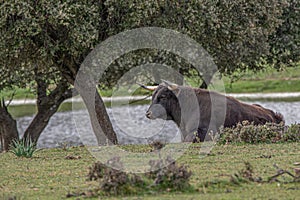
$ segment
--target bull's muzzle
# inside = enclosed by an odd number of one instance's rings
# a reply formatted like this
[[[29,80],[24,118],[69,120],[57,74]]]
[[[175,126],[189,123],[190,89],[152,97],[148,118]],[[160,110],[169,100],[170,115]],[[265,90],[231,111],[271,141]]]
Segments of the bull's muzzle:
[[[147,118],[152,119],[153,119],[152,112],[151,111],[147,111],[145,115],[146,115]]]

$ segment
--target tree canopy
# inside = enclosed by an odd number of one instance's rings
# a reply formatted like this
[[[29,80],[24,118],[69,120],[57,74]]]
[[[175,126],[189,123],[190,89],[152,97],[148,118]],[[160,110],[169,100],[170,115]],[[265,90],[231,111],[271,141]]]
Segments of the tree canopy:
[[[258,64],[263,55],[268,55],[270,61],[277,59],[281,55],[286,58],[280,60],[281,63],[299,62],[299,54],[297,50],[299,39],[298,29],[299,3],[294,0],[273,0],[263,1],[253,0],[249,1],[239,0],[234,2],[225,0],[219,1],[211,1],[207,0],[199,1],[194,0],[190,1],[137,1],[133,0],[123,1],[114,0],[90,1],[77,1],[73,0],[61,1],[16,1],[4,1],[1,6],[1,18],[0,22],[1,30],[0,45],[3,50],[0,55],[1,61],[1,78],[0,89],[15,84],[19,86],[25,86],[29,83],[32,76],[33,66],[37,64],[41,68],[48,72],[46,76],[54,79],[63,72],[65,78],[74,79],[77,70],[87,54],[99,43],[110,36],[129,29],[147,26],[155,26],[173,29],[188,35],[201,44],[212,56],[222,74],[230,74],[238,69],[259,69],[263,66]],[[133,64],[137,62],[134,57],[127,56],[127,64],[131,59]],[[173,58],[164,52],[163,57]],[[287,55],[293,55],[293,59],[288,59]],[[123,74],[126,69],[116,72]],[[189,68],[192,66],[186,65],[181,68]],[[118,78],[118,74],[114,75],[112,70],[111,74]],[[284,52],[279,55],[280,50]]]
[[[6,88],[19,87],[36,87],[43,86],[43,93],[38,94],[48,95],[56,89],[52,88],[63,86],[66,91],[74,84],[74,80],[82,62],[92,49],[107,38],[123,31],[146,26],[156,26],[176,30],[191,37],[203,46],[213,58],[221,74],[229,75],[238,70],[257,70],[264,67],[262,63],[272,64],[277,68],[299,62],[299,2],[295,0],[238,0],[234,1],[226,0],[213,1],[209,0],[174,1],[164,0],[129,0],[125,1],[115,0],[87,0],[79,1],[75,0],[55,1],[10,0],[1,2],[0,9],[0,77],[0,91]],[[172,53],[150,49],[132,52],[116,60],[100,84],[111,87],[115,84],[122,75],[130,69],[138,65],[149,62],[163,63],[175,68],[181,73],[187,76],[194,76],[191,65]],[[108,121],[104,117],[101,121]],[[99,110],[104,113],[105,109]]]
[[[283,21],[279,26],[274,33],[269,36],[270,49],[270,53],[268,56],[268,62],[274,65],[275,68],[283,68],[287,66],[292,66],[298,63],[300,59],[300,27],[300,1],[296,0],[289,0],[288,5],[284,8],[283,13],[279,18]]]

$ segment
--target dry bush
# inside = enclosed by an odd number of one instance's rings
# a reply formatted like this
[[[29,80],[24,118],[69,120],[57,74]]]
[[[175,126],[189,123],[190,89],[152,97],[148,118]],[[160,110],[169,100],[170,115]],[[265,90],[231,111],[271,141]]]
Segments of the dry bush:
[[[89,172],[87,176],[89,177],[87,179],[91,181],[94,180],[99,180],[103,178],[104,174],[107,169],[107,166],[104,164],[100,162],[97,162],[92,165],[94,166],[89,167]]]
[[[89,168],[88,180],[95,180],[99,181],[100,185],[100,189],[107,194],[119,195],[128,194],[136,194],[139,190],[143,188],[145,184],[141,177],[135,174],[129,173],[122,171],[123,165],[119,157],[115,157],[107,161],[107,165],[100,162],[96,162],[93,166]]]
[[[127,173],[122,170],[123,165],[119,157],[110,159],[106,165],[100,162],[96,162],[93,166],[89,168],[88,180],[94,180],[99,181],[100,185],[99,191],[105,194],[110,195],[127,195],[136,194],[144,192],[149,192],[149,189],[161,191],[183,191],[186,189],[190,188],[189,179],[192,174],[185,165],[178,165],[171,157],[167,157],[167,159],[152,160],[149,162],[150,168],[150,172],[140,176],[132,173]],[[107,166],[119,166],[119,168],[112,168]],[[97,195],[98,191],[94,194]]]
[[[190,187],[189,180],[192,174],[192,172],[188,170],[186,166],[182,165],[178,165],[175,160],[174,161],[171,157],[167,157],[167,159],[163,160],[162,159],[156,160],[152,160],[149,162],[150,168],[151,171],[147,174],[150,178],[154,179],[154,186],[158,186],[161,189],[176,190],[183,190]]]

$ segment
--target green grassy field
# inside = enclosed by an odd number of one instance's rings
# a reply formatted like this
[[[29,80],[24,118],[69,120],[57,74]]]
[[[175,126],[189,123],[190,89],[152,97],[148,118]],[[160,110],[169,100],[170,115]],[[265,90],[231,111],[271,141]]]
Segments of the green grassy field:
[[[300,162],[300,147],[299,143],[283,143],[279,144],[239,145],[217,145],[209,155],[203,158],[199,158],[199,152],[200,144],[193,144],[189,148],[178,161],[181,164],[188,165],[193,174],[190,181],[194,190],[186,192],[173,192],[163,191],[159,193],[150,190],[135,196],[113,196],[109,197],[105,196],[90,198],[93,199],[182,199],[297,199],[300,195],[300,182],[293,182],[292,178],[288,176],[278,177],[278,182],[268,183],[244,182],[236,183],[231,180],[230,176],[244,168],[244,162],[248,162],[254,167],[255,175],[261,177],[264,181],[277,173],[277,169],[272,165],[276,164],[281,168],[294,173],[294,163]],[[96,161],[84,147],[73,147],[66,149],[44,149],[37,152],[33,158],[18,158],[11,153],[4,153],[0,154],[0,199],[7,199],[10,197],[16,197],[16,199],[66,199],[67,193],[76,193],[78,194],[99,188],[99,183],[92,181],[87,181],[88,168]],[[144,146],[124,147],[128,150],[134,147],[134,151],[146,151]],[[73,156],[78,159],[67,159],[66,156]],[[67,199],[84,199],[82,196]]]
[[[231,84],[230,80],[227,76],[223,79],[226,90],[226,92],[231,93],[242,93],[265,92],[300,92],[300,64],[296,67],[292,68],[286,68],[280,72],[270,68],[266,68],[264,71],[256,72],[258,73],[250,72],[246,72],[240,79],[236,81]]]

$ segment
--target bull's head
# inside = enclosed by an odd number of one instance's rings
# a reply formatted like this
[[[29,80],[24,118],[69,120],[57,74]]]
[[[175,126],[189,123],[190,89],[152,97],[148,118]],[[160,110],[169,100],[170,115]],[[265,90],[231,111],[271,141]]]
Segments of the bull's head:
[[[142,85],[140,86],[148,90],[154,91],[153,95],[152,96],[152,102],[149,108],[146,113],[146,117],[150,119],[155,119],[159,118],[169,120],[174,120],[174,117],[180,117],[180,113],[174,113],[181,109],[175,109],[179,107],[179,105],[177,97],[179,93],[180,90],[178,85],[167,81],[163,81],[160,85],[156,86],[146,86]],[[178,116],[173,116],[176,115]]]

